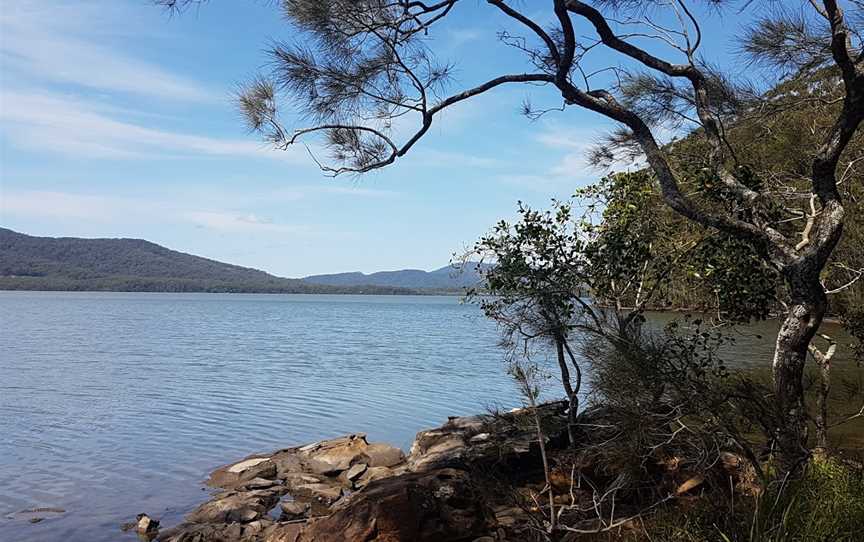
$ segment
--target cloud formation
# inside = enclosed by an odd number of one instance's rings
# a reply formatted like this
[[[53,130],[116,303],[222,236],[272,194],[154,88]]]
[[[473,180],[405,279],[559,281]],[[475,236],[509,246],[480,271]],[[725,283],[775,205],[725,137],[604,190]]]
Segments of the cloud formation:
[[[4,87],[0,93],[0,126],[8,135],[11,143],[21,148],[74,156],[121,159],[151,157],[167,158],[190,155],[250,157],[277,159],[297,163],[308,163],[302,148],[290,148],[286,151],[276,151],[259,142],[243,139],[224,139],[177,132],[143,126],[139,124],[118,119],[116,110],[72,96],[53,93],[39,93],[8,90]]]
[[[224,98],[219,92],[215,92],[194,81],[172,74],[157,66],[131,57],[119,48],[108,46],[105,39],[100,42],[93,39],[94,21],[103,22],[107,19],[122,15],[113,11],[119,7],[108,4],[60,3],[49,0],[18,0],[4,4],[0,14],[0,51],[3,72],[16,74],[38,81],[72,84],[102,92],[111,91],[182,101],[217,101]],[[114,23],[99,26],[116,27]],[[126,23],[121,26],[128,31]]]

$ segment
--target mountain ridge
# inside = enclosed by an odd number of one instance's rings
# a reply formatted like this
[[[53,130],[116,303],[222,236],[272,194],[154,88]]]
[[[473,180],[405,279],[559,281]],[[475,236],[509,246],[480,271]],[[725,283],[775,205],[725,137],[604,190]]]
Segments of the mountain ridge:
[[[36,237],[0,227],[0,290],[127,291],[271,293],[344,293],[405,294],[418,293],[411,289],[380,286],[347,286],[321,285],[302,280],[278,277],[260,270],[222,262],[173,250],[143,239],[119,238]]]
[[[32,236],[0,227],[0,290],[139,291],[184,292],[287,293],[348,293],[381,294],[453,293],[478,282],[479,276],[473,268],[466,275],[453,275],[453,267],[447,266],[428,272],[417,269],[386,271],[368,274],[356,272],[313,275],[299,279],[279,277],[260,270],[227,263],[170,249],[147,240],[134,238],[93,238]]]
[[[360,272],[352,272],[312,275],[303,278],[304,281],[320,284],[346,286],[370,285],[400,287],[438,289],[458,289],[477,286],[481,283],[482,279],[477,270],[475,265],[469,265],[462,271],[451,265],[447,265],[438,269],[427,271],[416,269],[407,269],[375,272],[367,274]],[[490,264],[481,264],[481,270],[487,269]]]

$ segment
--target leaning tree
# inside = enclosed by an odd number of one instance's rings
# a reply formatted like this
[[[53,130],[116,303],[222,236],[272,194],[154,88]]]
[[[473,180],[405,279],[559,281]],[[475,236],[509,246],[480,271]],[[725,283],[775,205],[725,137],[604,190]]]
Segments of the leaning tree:
[[[291,42],[275,42],[268,48],[272,70],[251,82],[239,96],[239,104],[250,126],[280,149],[319,135],[330,155],[316,160],[328,175],[361,174],[391,165],[417,145],[444,110],[502,86],[519,84],[544,87],[563,113],[570,107],[585,108],[618,123],[618,128],[595,156],[613,159],[620,152],[637,152],[653,175],[665,204],[688,220],[748,244],[784,280],[786,315],[776,339],[773,370],[776,401],[781,414],[776,440],[785,460],[793,465],[805,456],[807,429],[802,377],[809,346],[829,306],[821,274],[840,238],[846,218],[839,169],[851,160],[844,154],[864,115],[864,52],[855,25],[864,2],[825,0],[770,2],[703,0],[550,0],[546,2],[487,0],[489,13],[473,24],[506,26],[497,39],[523,54],[514,69],[470,88],[454,89],[449,64],[437,62],[431,36],[467,3],[462,0],[280,0],[279,8],[295,32]],[[821,84],[805,85],[798,104],[822,103],[831,122],[801,128],[813,143],[804,156],[806,167],[761,177],[738,150],[731,126],[745,118],[789,114],[772,106],[774,99],[765,91],[777,82],[774,72],[786,79],[806,78],[822,72]],[[738,46],[765,75],[762,87],[742,84],[734,76],[704,60],[703,36],[712,30],[703,20],[715,10],[749,21]],[[679,145],[662,142],[660,135],[671,131],[702,142],[701,152],[678,155]],[[279,111],[287,105],[310,124],[287,128]],[[197,0],[157,0],[161,4],[178,9]],[[546,112],[526,106],[525,113],[532,117]]]

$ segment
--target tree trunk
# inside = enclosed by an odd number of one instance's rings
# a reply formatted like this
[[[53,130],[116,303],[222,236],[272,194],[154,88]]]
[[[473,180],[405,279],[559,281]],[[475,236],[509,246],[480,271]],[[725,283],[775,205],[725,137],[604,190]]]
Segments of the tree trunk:
[[[804,400],[803,373],[809,346],[824,317],[827,307],[827,299],[822,286],[818,279],[819,268],[803,264],[790,267],[785,273],[790,292],[790,299],[787,315],[778,333],[772,367],[776,402],[778,410],[776,443],[779,449],[781,464],[790,471],[798,467],[808,455],[807,444],[807,414]]]
[[[817,413],[815,421],[816,431],[816,445],[824,452],[828,447],[828,400],[830,392],[830,359],[818,360],[820,375],[820,380],[819,393],[817,399]]]
[[[569,370],[566,361],[564,351],[564,339],[556,336],[555,341],[557,358],[561,374],[562,383],[568,399],[568,416],[567,431],[569,443],[571,447],[575,446],[575,436],[574,429],[576,413],[576,409],[578,398],[572,387],[571,383]]]
[[[827,341],[829,346],[825,352],[819,350],[815,345],[811,344],[809,350],[819,369],[820,378],[816,406],[817,410],[814,422],[816,433],[816,445],[822,454],[828,449],[828,402],[830,394],[830,382],[831,362],[836,352],[837,344],[830,336],[823,334],[819,335]]]

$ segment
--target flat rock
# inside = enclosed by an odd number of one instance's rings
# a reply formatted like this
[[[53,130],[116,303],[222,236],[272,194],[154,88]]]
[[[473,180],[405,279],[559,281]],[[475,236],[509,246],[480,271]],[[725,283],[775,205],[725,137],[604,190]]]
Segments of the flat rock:
[[[306,460],[307,465],[313,473],[326,474],[347,470],[353,463],[361,461],[364,453],[368,446],[364,434],[354,434],[319,442],[299,448],[299,452]]]
[[[227,470],[230,473],[240,473],[246,470],[261,464],[271,459],[268,457],[260,457],[246,460],[240,462],[230,466]]]
[[[305,470],[302,459],[298,454],[296,450],[283,450],[273,455],[270,459],[276,467],[278,477],[283,478],[288,474],[302,472]]]
[[[282,502],[280,506],[282,513],[279,521],[291,521],[303,518],[308,517],[311,508],[309,504],[296,501],[290,501],[286,502]]]
[[[308,484],[300,485],[295,488],[296,491],[306,493],[319,500],[328,504],[334,503],[342,496],[343,492],[341,487],[323,483],[316,483],[314,484]]]
[[[405,456],[401,449],[389,445],[384,443],[372,443],[367,446],[363,453],[369,458],[366,462],[370,467],[393,467],[405,461]]]
[[[224,466],[212,472],[207,482],[209,486],[227,488],[236,487],[244,482],[258,478],[265,479],[275,479],[277,475],[276,465],[271,461],[269,457],[254,457],[234,464]]]
[[[238,487],[248,490],[255,489],[260,489],[269,488],[279,484],[276,480],[261,478],[254,478],[250,480],[245,481],[238,485]]]
[[[315,484],[324,482],[328,479],[324,476],[302,473],[287,473],[283,480],[286,487],[291,491],[301,485],[308,484]]]

